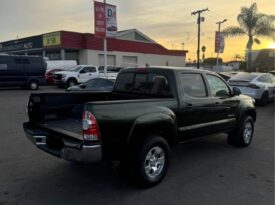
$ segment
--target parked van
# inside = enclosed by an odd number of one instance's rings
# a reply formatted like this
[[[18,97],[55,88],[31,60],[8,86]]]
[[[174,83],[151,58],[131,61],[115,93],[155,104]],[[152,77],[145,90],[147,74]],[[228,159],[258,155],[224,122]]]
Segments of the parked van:
[[[45,84],[45,76],[46,66],[45,62],[42,57],[30,56],[3,55],[0,55],[0,87],[9,86],[19,86],[23,88],[28,88],[32,90],[37,90],[39,87],[39,85]]]

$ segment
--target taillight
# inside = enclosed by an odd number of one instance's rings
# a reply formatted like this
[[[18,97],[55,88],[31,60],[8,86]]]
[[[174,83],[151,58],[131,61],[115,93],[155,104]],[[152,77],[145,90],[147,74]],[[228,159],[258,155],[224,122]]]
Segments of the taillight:
[[[261,88],[256,85],[252,83],[250,83],[246,86],[253,89],[258,89]]]
[[[83,114],[83,136],[84,140],[91,141],[96,141],[100,140],[100,134],[99,129],[96,118],[95,117],[92,113],[88,111],[84,111]]]

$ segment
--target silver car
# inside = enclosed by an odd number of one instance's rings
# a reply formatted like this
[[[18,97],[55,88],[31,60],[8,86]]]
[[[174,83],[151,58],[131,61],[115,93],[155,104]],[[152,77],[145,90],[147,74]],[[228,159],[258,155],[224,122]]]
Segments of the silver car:
[[[274,98],[275,94],[275,78],[272,74],[266,73],[240,73],[231,77],[228,82],[231,87],[238,87],[241,91],[242,94],[247,95],[253,98],[260,103],[260,104],[265,105]]]

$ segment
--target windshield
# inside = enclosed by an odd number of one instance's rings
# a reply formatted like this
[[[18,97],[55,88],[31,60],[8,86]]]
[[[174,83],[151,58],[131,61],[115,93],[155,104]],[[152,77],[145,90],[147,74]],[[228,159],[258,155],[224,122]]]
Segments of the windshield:
[[[82,67],[83,66],[78,66],[74,67],[68,71],[76,72],[79,71]]]

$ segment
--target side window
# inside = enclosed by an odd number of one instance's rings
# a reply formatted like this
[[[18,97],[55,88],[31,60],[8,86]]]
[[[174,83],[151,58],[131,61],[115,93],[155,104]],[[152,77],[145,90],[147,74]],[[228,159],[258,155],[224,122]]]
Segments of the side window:
[[[15,58],[14,60],[15,64],[30,64],[30,63],[29,59],[19,58]]]
[[[207,74],[206,76],[208,83],[210,87],[210,91],[212,96],[219,97],[229,96],[230,94],[230,92],[228,86],[219,78],[213,75],[211,75]]]
[[[123,73],[119,75],[117,76],[119,77],[117,77],[114,90],[124,92],[130,92],[133,88],[134,77],[134,73]]]
[[[96,72],[96,68],[94,67],[86,67],[84,68],[86,73],[89,73]]]
[[[141,93],[146,93],[147,85],[146,81],[147,77],[147,73],[137,73],[135,74],[134,87],[134,92]]]
[[[184,94],[193,97],[206,97],[207,95],[206,88],[201,74],[198,74],[194,73],[192,74],[181,74],[180,78],[180,82],[182,90],[183,90]]]
[[[267,83],[272,83],[273,82],[272,77],[274,76],[272,76],[268,74],[267,76],[266,74]]]
[[[21,61],[21,59],[19,58],[15,58],[17,59],[14,59],[15,64],[22,64]]]
[[[85,68],[83,68],[78,72],[81,74],[85,74],[86,73]]]
[[[21,63],[24,64],[30,64],[30,60],[28,59],[23,59],[25,58],[21,59]]]
[[[267,79],[266,75],[264,75],[258,78],[259,83],[260,82],[267,83]]]
[[[169,82],[165,76],[160,74],[153,73],[149,73],[148,78],[148,80],[146,86],[149,94],[157,95],[165,97],[172,97],[172,95],[169,83],[167,82]]]

